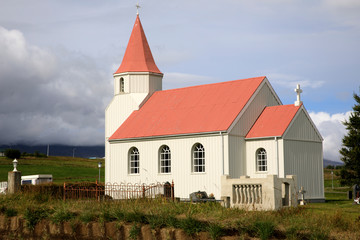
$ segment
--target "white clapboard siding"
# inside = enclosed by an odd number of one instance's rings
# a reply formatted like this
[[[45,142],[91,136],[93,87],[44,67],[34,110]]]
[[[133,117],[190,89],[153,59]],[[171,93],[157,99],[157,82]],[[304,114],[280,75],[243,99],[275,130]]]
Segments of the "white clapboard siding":
[[[306,109],[302,106],[295,118],[284,135],[284,171],[285,175],[297,175],[298,187],[299,189],[302,185],[306,191],[306,198],[319,199],[324,199],[323,164],[323,155],[322,138],[306,111]]]
[[[111,102],[108,106],[105,111],[105,137],[110,137],[130,115],[134,110],[138,110],[141,103],[147,97],[148,93],[136,93],[128,94],[119,94],[114,96]]]
[[[281,104],[280,100],[272,90],[270,85],[267,80],[260,86],[259,93],[255,94],[249,105],[242,111],[244,111],[231,130],[230,135],[246,136],[246,135],[258,117],[266,106],[275,106]]]
[[[236,136],[229,135],[229,176],[232,178],[238,178],[241,176],[246,175],[246,163],[245,158],[246,160],[245,152],[246,154],[245,146],[245,142],[244,137]]]
[[[282,155],[278,154],[277,150],[278,145],[282,144],[281,140],[273,138],[268,138],[268,139],[246,140],[246,153],[247,165],[246,169],[247,173],[246,175],[252,178],[266,178],[268,174],[278,175],[278,167],[280,160],[281,162],[280,156]],[[256,166],[256,153],[259,148],[265,148],[267,155],[267,172],[258,172]],[[279,146],[279,150],[281,149]]]
[[[159,182],[174,181],[175,185],[175,197],[188,198],[190,193],[197,191],[206,191],[208,194],[213,193],[218,200],[220,197],[221,177],[223,170],[222,154],[228,155],[227,151],[222,149],[222,141],[227,146],[227,137],[219,134],[208,135],[193,137],[178,137],[156,138],[133,141],[111,143],[110,157],[107,162],[109,171],[107,173],[107,181],[113,183],[154,183]],[[195,143],[201,143],[205,149],[205,173],[192,173],[191,165],[192,155],[192,149]],[[171,154],[171,174],[163,174],[159,173],[159,148],[164,145],[170,146]],[[132,147],[136,147],[139,151],[140,155],[140,174],[132,175],[128,173],[128,152]],[[226,163],[223,167],[229,169]]]
[[[284,135],[284,139],[303,140],[307,140],[311,141],[322,142],[322,138],[316,128],[309,116],[306,112],[306,110],[302,107],[296,117],[293,121],[291,125]]]
[[[284,140],[284,155],[285,175],[298,175],[298,180],[297,184],[299,189],[302,185],[306,191],[305,197],[313,199],[324,199],[323,169],[322,152],[322,142],[293,141],[295,140]]]

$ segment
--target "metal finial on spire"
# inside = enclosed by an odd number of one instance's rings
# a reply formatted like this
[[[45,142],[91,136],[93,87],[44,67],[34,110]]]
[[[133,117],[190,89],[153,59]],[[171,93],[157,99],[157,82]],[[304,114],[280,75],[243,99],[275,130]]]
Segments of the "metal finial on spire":
[[[137,15],[139,15],[139,8],[141,8],[141,5],[140,7],[139,3],[136,4],[137,11]]]

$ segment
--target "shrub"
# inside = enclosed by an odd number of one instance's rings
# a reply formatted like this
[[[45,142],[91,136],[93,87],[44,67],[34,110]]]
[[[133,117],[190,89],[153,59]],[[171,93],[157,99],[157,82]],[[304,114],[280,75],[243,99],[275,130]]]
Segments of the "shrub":
[[[146,219],[152,229],[161,228],[166,226],[167,225],[166,221],[166,217],[162,216],[153,215],[149,215],[145,217],[147,218]]]
[[[143,223],[145,224],[149,223],[147,221],[146,215],[143,213],[138,211],[135,211],[131,212],[125,212],[124,217],[124,221],[129,222]]]
[[[203,223],[191,217],[187,217],[187,218],[181,220],[179,224],[182,229],[189,235],[192,235],[201,231],[205,227]]]
[[[31,230],[33,230],[34,229],[36,224],[41,220],[47,217],[48,215],[49,214],[47,209],[41,208],[27,207],[25,211],[24,217],[26,221],[26,226]]]
[[[88,223],[95,220],[96,218],[96,216],[92,211],[88,210],[84,210],[80,216],[80,220],[85,223]]]
[[[76,214],[70,211],[64,207],[59,207],[61,208],[56,209],[52,216],[52,220],[53,222],[58,224],[63,222],[68,221],[74,218]]]
[[[106,207],[101,208],[101,212],[99,217],[101,222],[109,222],[117,219],[117,217],[112,214],[111,213],[108,207],[104,206]]]
[[[5,212],[4,212],[6,217],[12,217],[17,216],[18,213],[16,209],[12,208],[6,208]]]
[[[254,230],[257,235],[261,240],[265,240],[270,238],[273,235],[275,227],[273,221],[265,220],[259,220],[254,222]]]
[[[21,152],[19,150],[15,149],[6,149],[4,153],[5,157],[6,157],[10,159],[15,159],[15,158],[19,159],[21,156]]]

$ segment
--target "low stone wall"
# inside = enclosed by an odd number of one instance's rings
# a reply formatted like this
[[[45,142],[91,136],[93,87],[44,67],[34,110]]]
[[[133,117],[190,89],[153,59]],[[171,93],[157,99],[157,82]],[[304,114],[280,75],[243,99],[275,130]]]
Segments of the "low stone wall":
[[[130,224],[123,224],[116,222],[110,222],[102,224],[95,222],[85,224],[83,223],[74,224],[67,222],[60,224],[55,224],[47,220],[48,221],[43,220],[36,225],[33,231],[29,230],[26,226],[26,221],[20,217],[12,217],[8,218],[0,215],[0,239],[8,240],[13,239],[43,239],[60,240],[67,239],[88,240],[105,239],[122,240],[129,239],[131,227],[134,225]],[[183,230],[166,228],[155,230],[151,229],[149,225],[142,225],[140,234],[139,234],[138,239],[145,240],[166,240],[195,239],[192,237],[187,235]],[[202,240],[211,239],[207,232],[201,232],[194,238]],[[232,239],[231,237],[226,239]]]

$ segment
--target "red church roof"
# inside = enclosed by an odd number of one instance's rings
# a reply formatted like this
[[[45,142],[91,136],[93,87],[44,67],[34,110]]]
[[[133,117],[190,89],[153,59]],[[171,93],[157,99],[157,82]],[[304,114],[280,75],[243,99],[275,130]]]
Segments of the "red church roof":
[[[257,77],[248,79],[189,87],[155,92],[139,110],[134,111],[109,139],[109,140],[171,135],[223,131],[227,130],[244,107],[264,79],[266,77]]]
[[[130,72],[146,72],[161,73],[157,67],[154,60],[148,43],[139,17],[138,14],[129,40],[122,62],[115,74],[119,73]]]
[[[282,136],[288,127],[300,107],[293,104],[289,105],[283,105],[267,107],[265,108],[248,133],[246,138],[254,138],[269,137]]]

